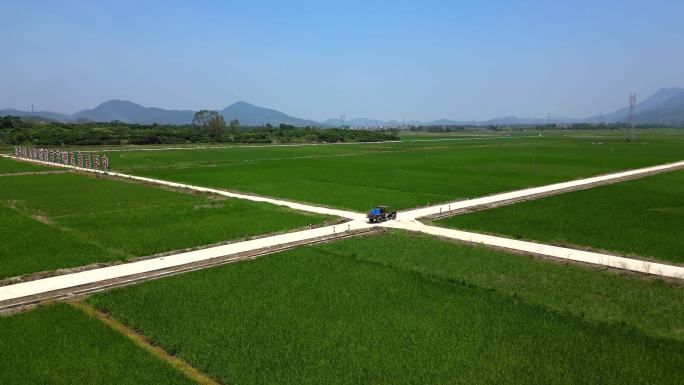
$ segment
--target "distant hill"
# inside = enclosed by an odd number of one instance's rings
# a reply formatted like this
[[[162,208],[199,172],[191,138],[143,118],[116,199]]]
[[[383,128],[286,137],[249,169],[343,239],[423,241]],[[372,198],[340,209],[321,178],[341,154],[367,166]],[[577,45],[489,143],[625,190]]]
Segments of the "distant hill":
[[[35,111],[37,112],[24,111],[13,109],[4,109],[0,111],[0,116],[5,116],[10,115],[25,118],[31,117],[34,120],[39,117],[52,121],[60,121],[64,122],[72,120],[71,115],[62,114],[48,111]]]
[[[83,121],[104,122],[119,121],[127,123],[146,124],[164,124],[179,125],[190,124],[196,111],[188,110],[169,110],[153,107],[147,107],[125,100],[109,100],[92,109],[81,110],[71,115],[56,113],[47,111],[29,112],[13,109],[0,110],[0,116],[10,115],[35,119],[43,118],[50,121],[72,122]],[[237,118],[242,125],[259,126],[269,124],[276,126],[282,123],[297,126],[320,126],[321,123],[311,120],[296,118],[276,110],[259,107],[246,102],[239,101],[219,111],[227,121]]]
[[[116,120],[128,123],[151,124],[155,123],[162,124],[173,124],[178,125],[191,123],[195,112],[190,110],[168,110],[152,107],[145,107],[129,101],[119,100],[110,100],[99,105],[93,109],[83,110],[76,113],[71,116],[72,120],[86,119],[91,121],[100,122],[108,122]]]
[[[654,123],[676,125],[684,125],[684,89],[678,88],[678,92],[658,105],[650,108],[641,109],[639,105],[637,105],[635,113],[635,122],[640,123]]]
[[[430,125],[434,125],[438,126],[441,125],[445,126],[450,125],[462,125],[472,123],[472,122],[461,121],[457,121],[448,119],[440,119],[429,122],[426,123]]]
[[[149,124],[155,123],[162,124],[182,125],[191,123],[195,112],[191,110],[169,110],[153,107],[145,107],[126,100],[109,100],[92,109],[83,110],[71,115],[47,111],[30,112],[13,109],[0,110],[0,116],[12,115],[37,121],[49,121],[72,122],[83,121],[108,122],[116,120],[128,123]],[[350,126],[365,127],[408,125],[467,125],[471,124],[486,125],[514,125],[556,123],[580,123],[584,122],[595,123],[602,121],[607,123],[624,122],[628,121],[628,108],[622,108],[608,114],[580,119],[558,117],[546,118],[521,118],[513,116],[502,117],[481,121],[461,121],[446,119],[430,121],[402,121],[390,120],[386,121],[369,118],[358,118],[345,120],[345,124]],[[684,88],[663,88],[636,105],[634,117],[636,123],[651,123],[675,125],[684,125]],[[241,125],[254,126],[287,124],[300,127],[307,126],[321,126],[336,127],[342,124],[341,119],[329,119],[322,122],[290,116],[277,110],[260,107],[243,101],[239,101],[219,111],[227,121],[236,118],[240,121]]]
[[[684,124],[684,88],[662,88],[649,97],[636,104],[634,114],[634,121],[637,123],[651,123],[680,125]],[[625,107],[610,113],[603,116],[593,116],[586,119],[589,122],[598,122],[602,119],[606,123],[627,122],[629,117],[629,108]]]
[[[241,125],[254,126],[259,126],[269,124],[276,126],[281,124],[285,124],[302,127],[305,126],[320,126],[321,123],[311,120],[296,118],[276,110],[259,107],[243,101],[239,101],[227,107],[220,111],[227,123],[236,117],[239,120]]]
[[[556,123],[597,123],[602,121],[607,123],[628,122],[629,108],[622,108],[608,114],[592,116],[587,118],[569,118],[561,117],[541,118],[523,118],[512,116],[501,117],[480,121],[458,121],[446,119],[431,121],[407,121],[403,122],[391,121],[381,121],[367,118],[359,119],[351,119],[345,122],[350,125],[367,126],[384,126],[405,124],[418,125],[466,125],[470,124],[485,125],[518,125]],[[680,126],[684,125],[684,88],[663,88],[635,105],[634,119],[636,123],[644,123],[674,125]],[[340,125],[340,119],[330,119],[323,122],[329,125]]]

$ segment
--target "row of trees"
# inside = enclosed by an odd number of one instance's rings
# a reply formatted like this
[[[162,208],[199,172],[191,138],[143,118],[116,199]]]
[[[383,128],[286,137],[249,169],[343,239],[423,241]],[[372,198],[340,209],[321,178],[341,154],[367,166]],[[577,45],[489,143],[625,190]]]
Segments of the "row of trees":
[[[83,123],[41,123],[24,121],[17,117],[7,116],[0,118],[0,144],[21,145],[56,146],[67,145],[125,145],[208,143],[317,143],[360,142],[398,140],[398,130],[375,131],[335,129],[299,128],[282,124],[278,127],[242,127],[235,118],[227,126],[221,115],[211,111],[205,112],[200,111],[196,115],[193,124],[181,126],[163,125],[141,125],[118,122],[102,123],[87,122]]]

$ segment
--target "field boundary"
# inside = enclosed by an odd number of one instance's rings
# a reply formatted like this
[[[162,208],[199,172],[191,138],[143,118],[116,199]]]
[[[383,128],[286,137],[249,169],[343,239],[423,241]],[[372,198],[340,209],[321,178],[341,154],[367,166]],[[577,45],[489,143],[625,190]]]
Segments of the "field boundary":
[[[53,171],[36,171],[9,173],[0,173],[0,177],[20,176],[31,175],[35,175],[56,174],[62,174],[70,172],[68,171],[59,170],[55,170]]]
[[[176,356],[172,355],[157,345],[152,344],[147,338],[133,329],[118,321],[100,310],[82,302],[70,301],[69,304],[82,312],[86,315],[101,322],[128,339],[137,346],[150,353],[158,359],[168,364],[188,378],[202,385],[221,385],[221,384],[198,370],[187,362]]]

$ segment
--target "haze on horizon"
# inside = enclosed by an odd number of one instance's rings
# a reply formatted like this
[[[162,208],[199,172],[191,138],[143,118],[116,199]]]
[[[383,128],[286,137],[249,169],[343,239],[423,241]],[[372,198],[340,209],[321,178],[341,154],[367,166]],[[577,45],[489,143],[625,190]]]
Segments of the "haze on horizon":
[[[222,108],[240,99],[300,117],[322,120],[339,116],[405,120],[486,119],[505,115],[583,117],[624,107],[630,92],[636,92],[642,100],[662,87],[684,86],[683,1],[572,1],[565,2],[496,0],[487,2],[395,1],[286,2],[266,1],[223,2],[137,1],[7,1],[0,3],[3,20],[0,39],[5,54],[0,62],[0,108],[48,110],[67,113],[92,107],[108,99],[126,99],[147,106],[175,109]]]

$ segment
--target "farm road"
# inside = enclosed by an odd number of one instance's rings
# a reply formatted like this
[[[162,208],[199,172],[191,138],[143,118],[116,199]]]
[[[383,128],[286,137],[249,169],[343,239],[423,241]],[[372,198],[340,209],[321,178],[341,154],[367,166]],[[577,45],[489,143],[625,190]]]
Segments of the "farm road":
[[[424,142],[447,141],[458,141],[479,140],[502,139],[527,138],[535,136],[524,136],[494,136],[474,137],[452,138],[424,139],[418,139],[396,140],[376,142],[350,142],[328,143],[308,143],[286,144],[274,144],[234,145],[212,146],[183,146],[172,147],[120,148],[109,149],[105,148],[99,150],[87,151],[81,151],[82,153],[105,152],[119,152],[142,151],[155,151],[178,150],[213,149],[248,148],[294,147],[315,146],[336,146],[353,145],[397,143],[408,142]]]
[[[552,195],[614,183],[630,179],[638,178],[684,168],[684,161],[677,162],[631,170],[608,174],[565,182],[492,195],[473,199],[456,201],[409,210],[401,212],[401,218],[412,219],[435,216],[444,216],[496,206]]]
[[[66,289],[82,287],[100,282],[109,282],[107,286],[112,286],[111,281],[127,277],[164,270],[173,273],[172,269],[228,256],[238,256],[235,260],[249,259],[251,251],[260,255],[286,245],[316,243],[328,238],[337,238],[366,232],[373,227],[364,220],[357,220],[346,223],[265,237],[176,254],[133,262],[29,281],[0,287],[0,311],[3,307],[4,302]],[[223,264],[231,260],[222,260]]]
[[[184,267],[195,263],[222,258],[226,261],[253,258],[292,244],[299,246],[366,232],[375,227],[393,228],[412,231],[531,254],[594,264],[615,268],[674,278],[684,279],[684,267],[669,265],[610,255],[468,232],[425,225],[416,218],[443,214],[447,212],[460,212],[500,204],[605,184],[677,169],[684,167],[684,161],[649,167],[489,196],[481,198],[438,205],[401,212],[397,220],[375,225],[368,224],[364,214],[310,205],[271,198],[260,197],[118,173],[79,168],[67,165],[56,165],[38,161],[31,162],[109,175],[154,184],[216,194],[236,198],[269,203],[304,211],[337,216],[352,220],[342,224],[283,234],[183,253],[20,283],[0,287],[0,311],[12,307],[28,298],[62,291],[58,298],[64,298],[63,291],[90,285],[97,289],[98,282],[102,283],[101,290],[112,285],[113,280],[125,280],[129,277],[149,274],[148,279],[183,271]]]
[[[0,154],[2,156],[22,161],[27,161],[33,163],[82,171],[106,175],[147,183],[180,189],[185,189],[194,191],[214,194],[222,196],[272,204],[280,206],[285,206],[296,210],[340,217],[353,220],[364,219],[365,215],[361,213],[304,204],[275,198],[271,198],[239,193],[230,192],[222,190],[204,187],[149,178],[114,172],[91,169],[85,169],[74,166],[21,158]]]
[[[415,220],[400,219],[386,223],[382,226],[429,234],[435,236],[447,238],[469,243],[473,243],[535,255],[598,265],[625,270],[671,278],[684,279],[684,267],[676,266],[600,253],[580,250],[513,239],[427,225]]]
[[[391,140],[393,141],[371,142],[351,142],[329,143],[307,143],[289,144],[243,145],[206,146],[169,147],[126,148],[120,149],[110,149],[104,148],[100,150],[86,151],[81,151],[82,153],[105,152],[119,152],[142,151],[154,151],[177,150],[215,149],[246,148],[259,148],[282,147],[292,147],[315,146],[332,146],[360,144],[376,144],[397,143],[401,143],[401,140]]]

